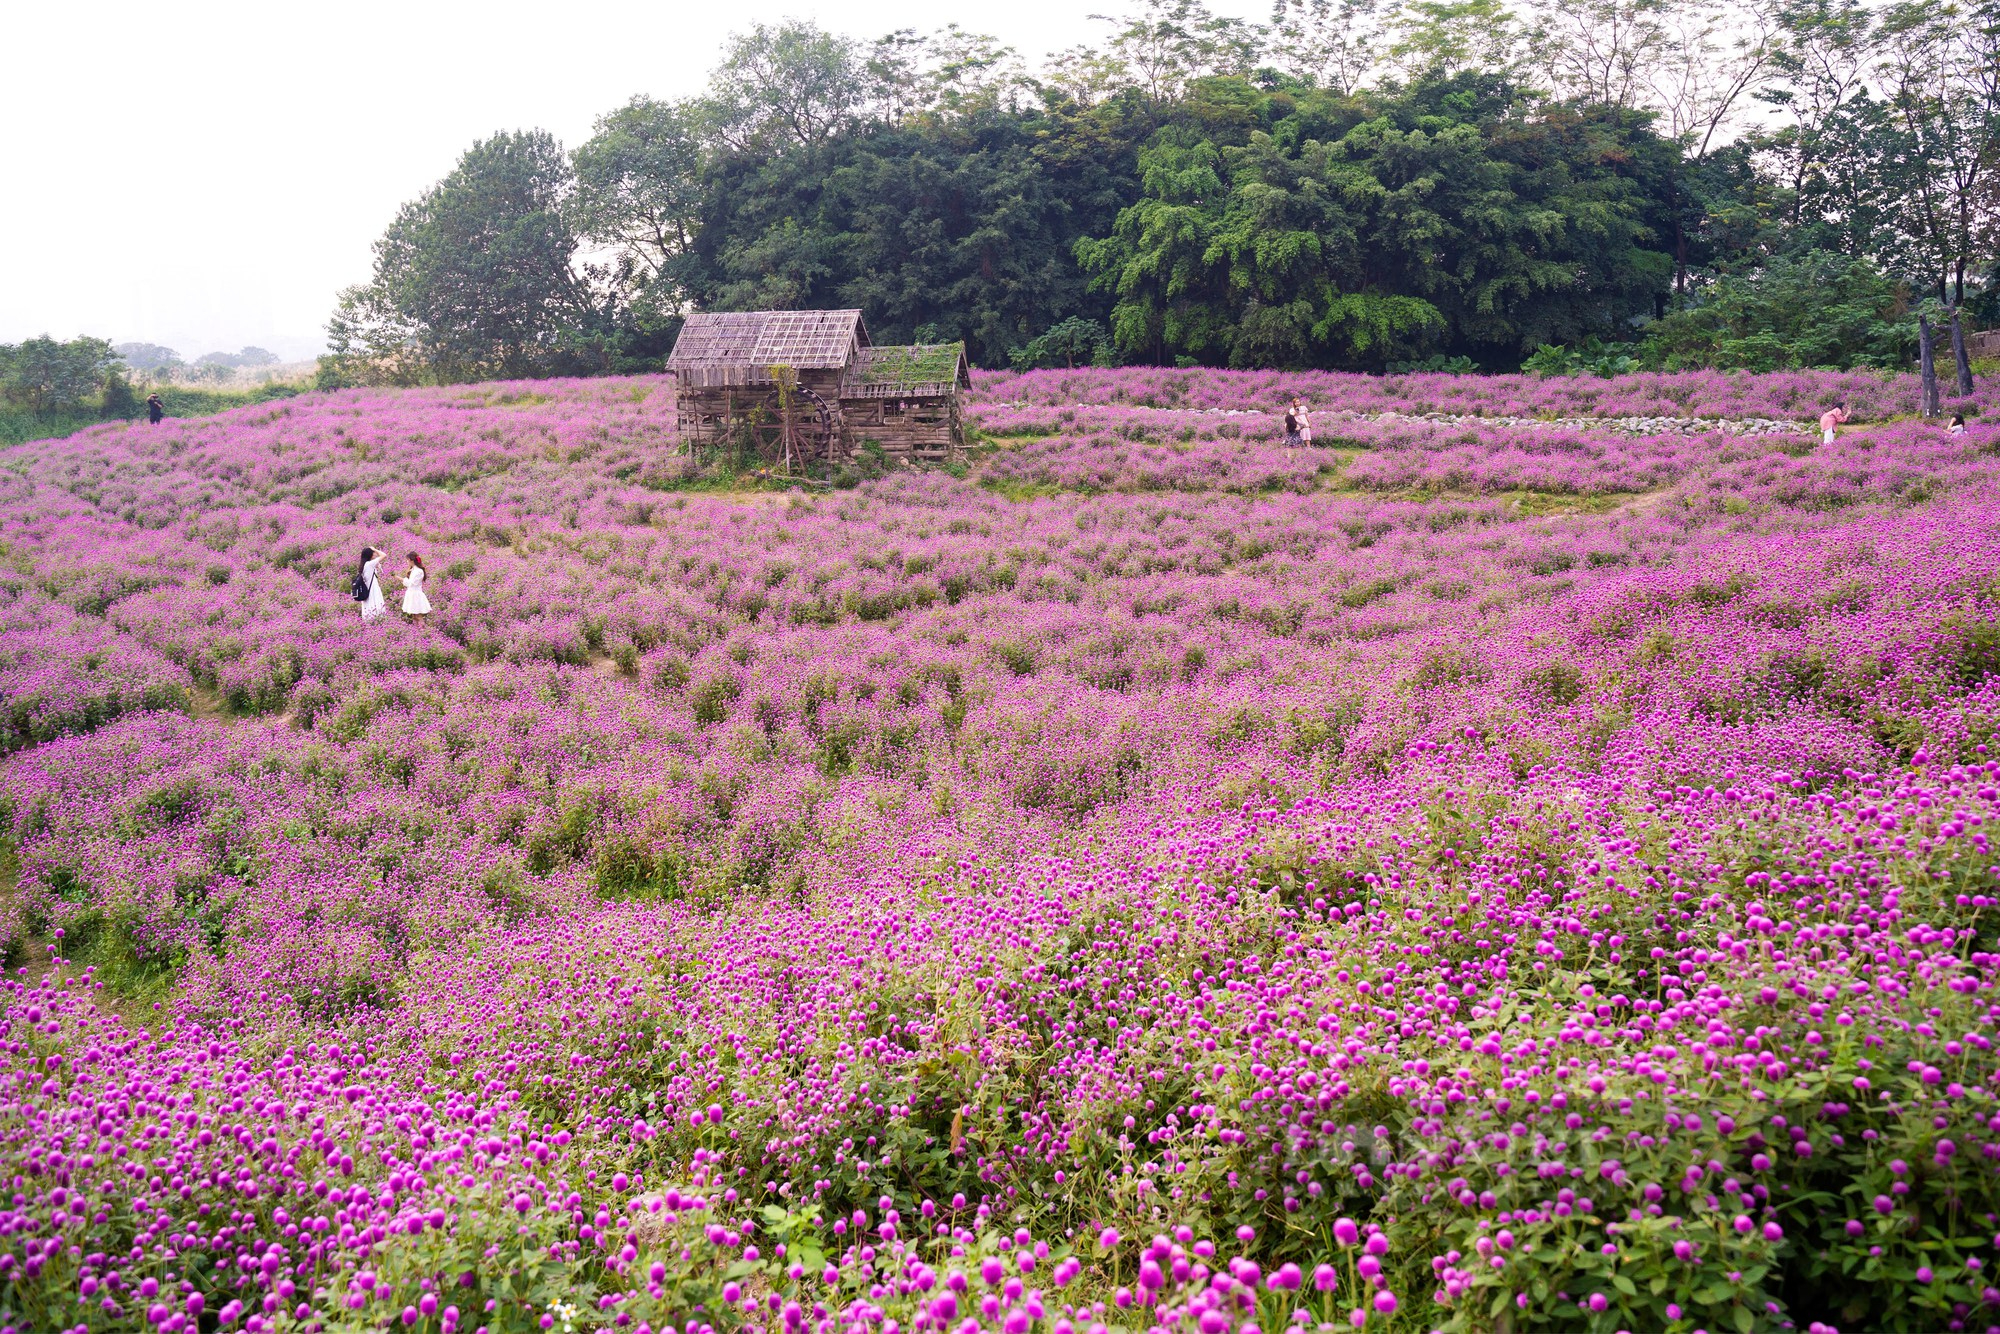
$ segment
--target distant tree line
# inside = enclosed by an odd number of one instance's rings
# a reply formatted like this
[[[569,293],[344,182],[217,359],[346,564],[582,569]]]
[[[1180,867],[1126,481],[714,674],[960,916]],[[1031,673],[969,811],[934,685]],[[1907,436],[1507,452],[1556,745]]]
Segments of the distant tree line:
[[[1593,350],[1660,364],[1905,364],[1917,305],[2000,317],[2000,0],[1280,0],[1268,25],[1216,16],[1195,0],[1150,0],[1095,44],[1060,53],[1032,71],[1007,47],[956,27],[858,42],[799,21],[755,28],[730,40],[705,94],[676,103],[639,98],[609,113],[572,153],[541,131],[500,134],[474,145],[445,179],[402,209],[376,245],[372,280],[345,292],[331,321],[323,383],[404,382],[606,372],[656,367],[689,309],[857,306],[880,340],[963,339],[979,364],[1192,363],[1254,367],[1553,366]]]
[[[158,379],[179,378],[197,380],[228,380],[231,372],[241,369],[256,369],[277,365],[281,361],[276,354],[257,346],[247,346],[234,353],[216,351],[200,355],[190,365],[175,349],[142,341],[116,344],[113,350],[130,370],[142,376]]]

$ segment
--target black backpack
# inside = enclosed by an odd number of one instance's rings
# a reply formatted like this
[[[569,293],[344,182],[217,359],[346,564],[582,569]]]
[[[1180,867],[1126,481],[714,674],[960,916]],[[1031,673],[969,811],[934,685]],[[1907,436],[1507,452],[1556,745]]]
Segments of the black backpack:
[[[354,601],[366,601],[369,596],[369,587],[367,579],[362,575],[358,573],[353,577],[350,590]]]

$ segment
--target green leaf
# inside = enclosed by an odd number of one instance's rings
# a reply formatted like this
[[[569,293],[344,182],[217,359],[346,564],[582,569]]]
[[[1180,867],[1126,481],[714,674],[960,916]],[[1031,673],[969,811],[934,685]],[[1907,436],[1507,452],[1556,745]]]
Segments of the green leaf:
[[[1610,1281],[1621,1292],[1629,1296],[1637,1296],[1637,1287],[1631,1279],[1622,1274],[1613,1274]]]
[[[1743,1334],[1752,1334],[1756,1323],[1754,1314],[1747,1306],[1739,1305],[1734,1308],[1733,1320],[1738,1330]]]

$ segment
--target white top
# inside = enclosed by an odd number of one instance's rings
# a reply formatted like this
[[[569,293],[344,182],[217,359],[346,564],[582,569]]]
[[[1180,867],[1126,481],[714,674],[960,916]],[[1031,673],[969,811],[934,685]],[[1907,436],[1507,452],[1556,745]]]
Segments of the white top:
[[[404,613],[415,615],[428,614],[432,609],[423,588],[426,572],[420,567],[413,567],[403,578],[406,589],[401,608]]]
[[[373,621],[384,615],[386,611],[384,598],[379,579],[379,567],[384,557],[379,555],[364,564],[362,568],[362,576],[368,586],[368,596],[361,606],[361,616],[364,621]]]

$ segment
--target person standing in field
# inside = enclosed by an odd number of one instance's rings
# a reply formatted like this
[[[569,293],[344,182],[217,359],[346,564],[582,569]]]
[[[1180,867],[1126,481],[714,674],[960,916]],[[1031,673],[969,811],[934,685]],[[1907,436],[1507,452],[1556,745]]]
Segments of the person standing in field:
[[[1284,445],[1297,447],[1301,442],[1299,431],[1299,416],[1300,404],[1298,400],[1293,400],[1286,410],[1283,420]]]
[[[379,570],[384,554],[371,547],[364,547],[355,583],[356,596],[361,602],[361,617],[365,623],[372,623],[382,618],[387,612],[379,578]]]
[[[431,612],[431,605],[424,590],[427,573],[423,560],[418,553],[410,552],[408,558],[411,563],[411,568],[404,577],[405,591],[400,610],[408,617],[425,617]]]
[[[1847,422],[1851,415],[1847,404],[1844,400],[1836,407],[1822,414],[1820,418],[1821,440],[1822,445],[1832,445],[1835,441],[1838,426]]]
[[[1297,400],[1294,409],[1297,419],[1299,440],[1302,445],[1309,448],[1313,445],[1313,431],[1309,411],[1302,400]]]
[[[145,402],[148,419],[151,425],[159,425],[165,414],[164,403],[159,394],[155,392],[149,395]]]

